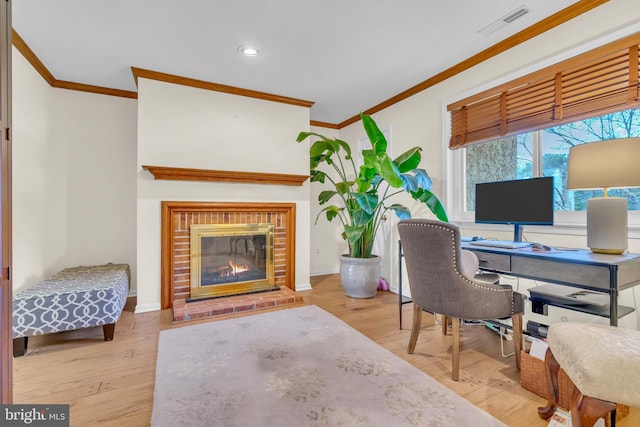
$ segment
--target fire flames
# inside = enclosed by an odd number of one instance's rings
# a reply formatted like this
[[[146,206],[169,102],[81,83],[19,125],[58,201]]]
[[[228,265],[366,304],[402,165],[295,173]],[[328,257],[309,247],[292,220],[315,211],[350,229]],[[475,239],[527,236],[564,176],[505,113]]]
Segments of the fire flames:
[[[239,273],[244,272],[249,270],[249,266],[247,264],[235,263],[232,261],[230,259],[228,263],[231,268],[234,275],[238,274]]]
[[[220,278],[237,276],[239,274],[250,270],[248,264],[238,263],[233,262],[232,260],[228,260],[228,264],[217,267],[214,271],[209,270],[210,273],[215,273]]]

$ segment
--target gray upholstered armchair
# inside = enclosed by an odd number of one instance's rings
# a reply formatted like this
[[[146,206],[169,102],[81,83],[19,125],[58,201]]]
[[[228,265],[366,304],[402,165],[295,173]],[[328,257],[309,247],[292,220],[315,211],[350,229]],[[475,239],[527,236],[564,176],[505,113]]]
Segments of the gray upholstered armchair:
[[[522,344],[522,328],[523,296],[512,290],[511,286],[481,282],[473,279],[463,273],[461,260],[460,231],[456,225],[435,220],[417,219],[399,221],[398,229],[403,249],[414,307],[412,330],[408,350],[410,354],[414,351],[421,325],[422,310],[443,315],[443,332],[446,332],[447,317],[452,317],[453,353],[452,379],[458,381],[459,368],[460,319],[477,320],[499,319],[511,317],[513,329],[513,341],[515,349],[516,365],[520,369],[520,352]]]

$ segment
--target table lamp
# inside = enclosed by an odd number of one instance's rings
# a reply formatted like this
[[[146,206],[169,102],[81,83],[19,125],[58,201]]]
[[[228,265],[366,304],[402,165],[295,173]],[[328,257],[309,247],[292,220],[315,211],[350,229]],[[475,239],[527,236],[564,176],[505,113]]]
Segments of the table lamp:
[[[640,138],[622,138],[589,143],[573,146],[569,152],[567,189],[604,189],[604,197],[591,198],[587,202],[587,245],[592,252],[610,254],[622,254],[628,249],[628,235],[627,226],[628,222],[627,199],[619,197],[608,197],[608,188],[635,187],[640,186]]]

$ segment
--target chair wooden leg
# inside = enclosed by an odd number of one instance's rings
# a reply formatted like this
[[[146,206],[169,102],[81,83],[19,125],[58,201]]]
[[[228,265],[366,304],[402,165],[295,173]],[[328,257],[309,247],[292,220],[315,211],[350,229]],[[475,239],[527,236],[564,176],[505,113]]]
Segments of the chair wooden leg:
[[[516,364],[517,369],[521,369],[521,355],[523,335],[522,318],[522,313],[512,315],[512,321],[513,341],[515,354]]]
[[[409,354],[413,354],[416,346],[418,336],[421,328],[422,320],[422,308],[413,302],[413,320],[411,334],[409,343],[407,351]]]
[[[543,419],[548,419],[554,414],[558,401],[558,374],[560,366],[548,347],[545,354],[545,369],[547,388],[547,397],[548,399],[546,407],[539,407],[538,410],[539,417]]]
[[[610,412],[616,410],[616,404],[606,401],[585,396],[576,388],[572,397],[570,412],[571,412],[572,426],[575,427],[592,427],[598,419]]]
[[[453,344],[452,353],[452,379],[457,382],[459,377],[460,355],[460,319],[455,317],[451,317],[452,325]]]
[[[447,335],[447,329],[448,321],[448,317],[444,315],[441,315],[441,321],[442,333],[443,335]]]

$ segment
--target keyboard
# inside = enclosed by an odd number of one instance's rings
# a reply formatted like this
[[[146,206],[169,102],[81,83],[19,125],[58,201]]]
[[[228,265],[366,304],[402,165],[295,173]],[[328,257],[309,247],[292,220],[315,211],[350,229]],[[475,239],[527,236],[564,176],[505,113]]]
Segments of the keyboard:
[[[527,242],[520,242],[497,240],[478,240],[469,242],[471,245],[489,247],[512,249],[522,248],[531,246],[531,244]]]

